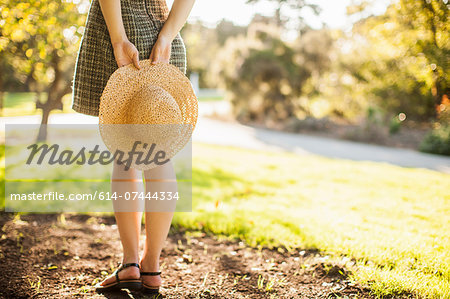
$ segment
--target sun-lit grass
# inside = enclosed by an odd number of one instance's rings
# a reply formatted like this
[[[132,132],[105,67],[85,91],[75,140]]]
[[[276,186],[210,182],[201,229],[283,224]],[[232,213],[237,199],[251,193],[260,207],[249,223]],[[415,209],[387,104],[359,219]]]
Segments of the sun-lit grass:
[[[225,98],[222,96],[202,96],[198,98],[199,103],[200,102],[204,102],[219,101],[223,100]]]
[[[4,93],[4,107],[2,112],[2,116],[32,115],[38,114],[40,110],[36,110],[34,102],[35,100],[35,94],[26,92],[18,92],[14,93]],[[41,97],[42,101],[46,96],[42,93]]]
[[[409,292],[425,298],[450,298],[450,292],[450,213],[450,175],[424,169],[409,169],[382,163],[352,161],[311,156],[299,156],[288,153],[273,153],[193,143],[193,213],[175,213],[173,225],[243,239],[253,246],[283,246],[292,250],[316,248],[335,257],[344,255],[352,258],[347,264],[357,282],[369,285],[375,295],[394,295]],[[0,175],[3,181],[3,171]]]
[[[1,116],[6,117],[14,116],[37,115],[42,115],[42,110],[35,108],[35,93],[27,92],[17,92],[15,93],[5,93],[4,98],[4,107]],[[70,94],[63,97],[63,110],[53,110],[52,113],[76,113],[71,108],[72,99]],[[203,96],[198,99],[200,102],[217,101],[223,100],[223,97],[219,96]],[[41,93],[41,101],[45,102],[47,95],[46,93]]]
[[[314,156],[302,157],[287,153],[283,154],[262,152],[193,143],[193,213],[179,213],[175,215],[174,224],[244,239],[252,245],[283,246],[290,248],[317,248],[332,254],[349,256],[357,260],[354,274],[356,279],[371,286],[376,295],[396,294],[407,291],[430,297],[445,298],[450,296],[450,217],[450,175],[423,169],[408,169],[381,163],[348,161]]]
[[[6,117],[16,116],[35,115],[41,115],[43,110],[35,108],[35,100],[36,94],[31,92],[16,92],[14,93],[5,93],[4,106],[1,116]],[[71,95],[69,94],[63,97],[63,111],[59,110],[53,110],[52,113],[66,113],[75,112],[70,108],[71,102]],[[45,102],[47,98],[47,93],[41,93],[40,97],[40,101]]]

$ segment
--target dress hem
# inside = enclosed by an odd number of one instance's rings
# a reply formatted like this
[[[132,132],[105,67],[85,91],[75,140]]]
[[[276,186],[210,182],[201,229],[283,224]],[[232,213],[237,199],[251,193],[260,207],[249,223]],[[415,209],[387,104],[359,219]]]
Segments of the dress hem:
[[[83,107],[76,105],[72,105],[71,109],[79,113],[92,116],[98,117],[99,115],[99,111],[94,111],[90,109],[87,109]]]

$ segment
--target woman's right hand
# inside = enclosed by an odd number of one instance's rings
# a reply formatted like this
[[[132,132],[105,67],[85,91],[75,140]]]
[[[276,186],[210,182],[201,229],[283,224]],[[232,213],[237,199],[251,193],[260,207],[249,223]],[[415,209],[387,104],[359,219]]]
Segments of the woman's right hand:
[[[111,45],[113,45],[114,55],[119,68],[129,64],[133,63],[136,68],[140,70],[139,59],[139,53],[136,47],[128,40],[123,40],[125,41],[116,42]]]

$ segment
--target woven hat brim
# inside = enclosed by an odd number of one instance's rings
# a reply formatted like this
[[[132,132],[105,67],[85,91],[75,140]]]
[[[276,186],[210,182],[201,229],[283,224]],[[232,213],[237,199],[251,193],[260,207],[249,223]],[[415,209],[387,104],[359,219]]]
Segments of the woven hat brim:
[[[195,127],[198,116],[198,102],[189,79],[177,68],[173,65],[161,63],[152,65],[150,60],[140,60],[141,70],[136,69],[132,64],[117,69],[110,77],[101,97],[99,119],[100,131],[105,144],[111,152],[130,149],[132,143],[138,140],[144,143],[156,143],[158,149],[164,151],[167,159],[171,158],[184,147],[189,140]],[[115,125],[136,125],[129,122],[127,115],[127,106],[132,99],[134,93],[147,84],[151,84],[160,87],[169,93],[178,104],[181,114],[181,123],[172,125],[146,124],[145,121],[139,120],[139,125],[145,125],[138,130],[131,130],[140,134],[130,134],[130,128],[126,126],[111,126]],[[131,167],[141,170],[149,169],[158,166],[154,164],[148,165],[137,165],[133,163]],[[139,119],[146,119],[142,114]],[[140,104],[133,101],[133,105]],[[149,99],[136,99],[140,101]]]
[[[135,91],[141,88],[143,84],[151,84],[160,87],[169,93],[176,101],[181,111],[183,124],[191,124],[194,131],[198,116],[198,101],[189,79],[176,67],[170,64],[163,63],[151,64],[151,60],[147,59],[140,61],[141,70],[137,69],[131,64],[125,66],[117,69],[110,77],[104,89],[100,100],[99,123],[123,123],[126,106],[126,101],[130,99]]]

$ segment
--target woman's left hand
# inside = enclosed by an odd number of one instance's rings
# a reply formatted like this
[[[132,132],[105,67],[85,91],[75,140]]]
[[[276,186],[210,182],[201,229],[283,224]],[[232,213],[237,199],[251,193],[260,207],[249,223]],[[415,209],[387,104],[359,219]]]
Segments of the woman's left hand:
[[[160,35],[155,43],[153,47],[149,58],[153,64],[160,63],[158,62],[168,63],[171,55],[171,40],[164,36]]]

